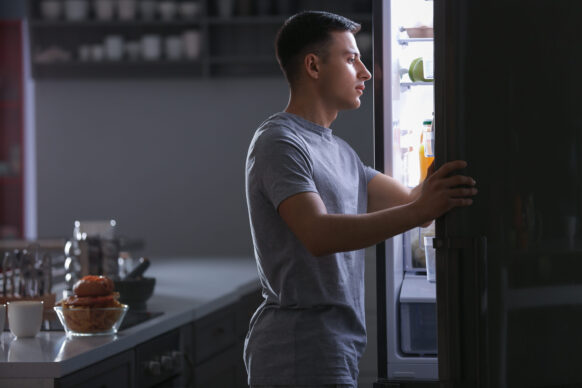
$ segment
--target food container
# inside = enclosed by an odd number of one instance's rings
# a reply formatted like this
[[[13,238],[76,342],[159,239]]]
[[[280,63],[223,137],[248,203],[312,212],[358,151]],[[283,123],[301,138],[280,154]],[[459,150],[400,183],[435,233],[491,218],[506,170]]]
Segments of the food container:
[[[405,28],[406,32],[410,38],[433,38],[434,36],[434,29],[431,27],[424,26],[421,26],[417,27],[407,27]]]
[[[434,236],[424,236],[425,255],[426,259],[427,279],[430,282],[436,282],[436,250],[433,246],[433,242]]]
[[[104,307],[100,308],[82,307],[72,307],[64,308],[61,306],[54,307],[58,317],[65,330],[66,334],[72,336],[85,336],[112,335],[116,334],[123,320],[128,309],[128,305],[121,305],[121,307]]]

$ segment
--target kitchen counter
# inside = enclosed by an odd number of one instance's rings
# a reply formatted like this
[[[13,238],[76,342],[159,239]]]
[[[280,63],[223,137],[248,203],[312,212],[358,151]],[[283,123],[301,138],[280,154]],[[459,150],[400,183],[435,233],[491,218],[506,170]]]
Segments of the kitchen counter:
[[[2,333],[0,339],[0,386],[12,379],[35,379],[39,385],[53,386],[49,382],[134,347],[143,342],[205,316],[236,301],[243,295],[258,289],[259,283],[255,260],[250,258],[175,258],[171,259],[152,259],[150,267],[145,276],[157,278],[154,294],[147,304],[148,311],[164,313],[145,322],[121,331],[116,336],[78,337],[67,338],[64,332],[40,332],[35,338],[25,339],[15,339],[9,331]]]

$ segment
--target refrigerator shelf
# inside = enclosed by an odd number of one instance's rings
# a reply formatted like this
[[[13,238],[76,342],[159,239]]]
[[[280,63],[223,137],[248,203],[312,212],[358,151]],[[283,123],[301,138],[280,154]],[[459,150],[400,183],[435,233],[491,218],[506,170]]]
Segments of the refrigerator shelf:
[[[397,39],[398,44],[403,45],[401,46],[406,46],[410,43],[419,42],[425,42],[432,43],[434,42],[434,38],[399,38],[401,39]]]
[[[414,86],[434,86],[434,82],[424,82],[419,81],[415,82],[401,82],[400,84],[401,88],[408,89],[409,89]]]

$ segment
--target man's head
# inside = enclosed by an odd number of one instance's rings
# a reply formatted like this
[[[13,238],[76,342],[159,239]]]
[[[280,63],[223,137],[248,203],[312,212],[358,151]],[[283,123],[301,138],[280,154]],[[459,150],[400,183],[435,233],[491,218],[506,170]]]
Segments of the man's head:
[[[357,33],[362,26],[344,17],[329,12],[311,11],[307,11],[295,15],[289,18],[280,29],[276,38],[276,52],[279,63],[290,85],[293,85],[298,78],[305,55],[309,53],[314,53],[325,59],[327,52],[327,45],[332,41],[332,32],[349,32],[353,34]]]

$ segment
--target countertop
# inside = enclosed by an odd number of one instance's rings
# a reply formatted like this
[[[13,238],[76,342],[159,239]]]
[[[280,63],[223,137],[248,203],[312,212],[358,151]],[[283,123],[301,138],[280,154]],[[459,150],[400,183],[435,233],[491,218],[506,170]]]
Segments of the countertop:
[[[0,383],[5,379],[33,378],[47,380],[61,377],[131,348],[150,339],[195,320],[236,301],[241,296],[258,288],[259,284],[255,260],[247,256],[246,258],[186,258],[152,259],[151,264],[145,275],[157,278],[154,294],[147,304],[148,311],[164,313],[145,322],[121,331],[115,336],[87,337],[75,337],[67,338],[64,332],[41,332],[33,339],[17,339],[9,332],[2,333],[0,339]]]

